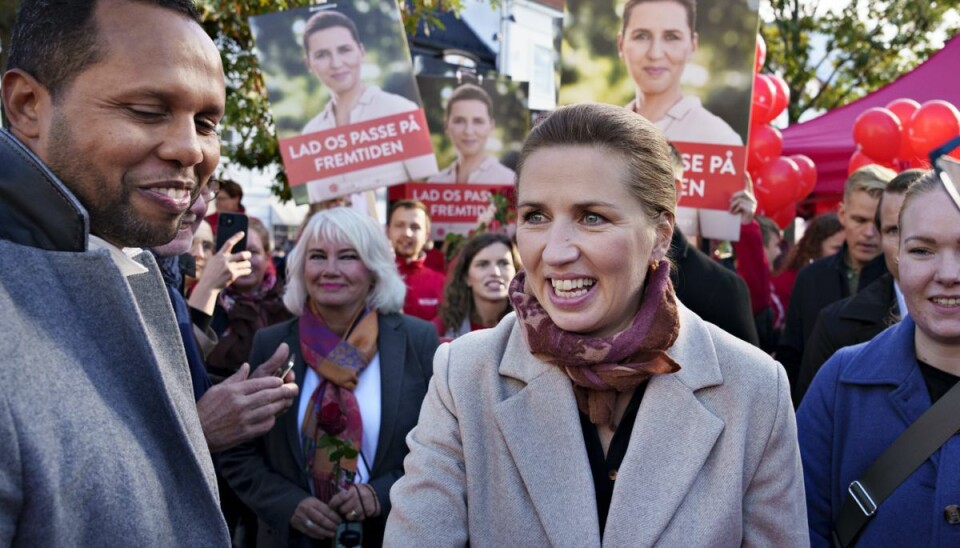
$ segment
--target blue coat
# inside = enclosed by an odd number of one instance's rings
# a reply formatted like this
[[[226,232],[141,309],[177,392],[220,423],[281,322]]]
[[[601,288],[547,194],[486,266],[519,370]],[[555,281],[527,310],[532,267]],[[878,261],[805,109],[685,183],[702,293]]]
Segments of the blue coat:
[[[869,342],[841,349],[818,372],[797,413],[799,439],[804,474],[812,546],[829,546],[830,533],[850,483],[858,479],[892,442],[931,406],[929,394],[915,356],[914,340],[915,322],[908,316],[904,321],[886,330]],[[944,508],[960,502],[960,437],[955,435],[908,478],[880,506],[875,517],[862,529],[859,546],[899,546],[960,547],[960,525],[949,525],[944,517]]]

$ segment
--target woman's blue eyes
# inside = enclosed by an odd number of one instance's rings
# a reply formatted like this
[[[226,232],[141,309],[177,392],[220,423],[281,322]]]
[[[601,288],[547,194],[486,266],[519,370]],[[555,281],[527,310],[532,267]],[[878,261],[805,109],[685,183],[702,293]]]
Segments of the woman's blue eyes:
[[[603,217],[597,214],[593,213],[586,213],[583,217],[584,222],[588,224],[598,224],[604,221]]]
[[[581,217],[581,221],[588,225],[596,225],[606,222],[606,218],[598,214],[590,212],[584,212]],[[542,212],[536,211],[535,211],[524,214],[522,218],[524,222],[536,224],[539,223],[546,222],[546,217]]]
[[[533,212],[525,213],[522,217],[525,222],[533,223],[537,223],[542,222],[545,218],[543,214],[537,210]]]

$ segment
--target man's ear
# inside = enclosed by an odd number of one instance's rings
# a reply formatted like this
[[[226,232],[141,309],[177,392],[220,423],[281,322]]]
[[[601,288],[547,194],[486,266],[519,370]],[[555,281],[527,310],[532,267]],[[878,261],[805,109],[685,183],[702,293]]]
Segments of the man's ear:
[[[52,101],[48,90],[31,75],[19,69],[12,69],[3,75],[1,88],[4,111],[9,122],[11,131],[26,144],[37,141],[41,136],[44,127],[51,111]]]

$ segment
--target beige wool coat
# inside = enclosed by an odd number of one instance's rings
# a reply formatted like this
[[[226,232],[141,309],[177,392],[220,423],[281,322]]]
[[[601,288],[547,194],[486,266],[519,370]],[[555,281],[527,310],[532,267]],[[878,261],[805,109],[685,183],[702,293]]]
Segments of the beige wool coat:
[[[790,389],[781,366],[761,351],[729,335],[680,305],[680,334],[668,353],[683,367],[678,373],[651,378],[642,400],[626,454],[619,470],[602,544],[593,483],[571,382],[563,371],[530,355],[514,314],[507,316],[496,328],[475,332],[440,347],[417,427],[407,437],[411,451],[405,461],[406,474],[391,489],[392,508],[385,534],[385,546],[449,547],[554,546],[584,547],[609,546],[717,547],[732,546],[808,547],[804,489]]]

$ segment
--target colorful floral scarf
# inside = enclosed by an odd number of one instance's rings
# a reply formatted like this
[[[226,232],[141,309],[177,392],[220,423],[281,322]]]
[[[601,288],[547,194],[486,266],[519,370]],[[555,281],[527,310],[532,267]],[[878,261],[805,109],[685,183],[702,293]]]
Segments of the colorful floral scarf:
[[[681,368],[666,352],[673,344],[679,334],[679,318],[673,288],[669,278],[669,268],[665,265],[655,270],[649,270],[639,310],[630,326],[620,333],[605,337],[591,337],[561,330],[551,319],[525,283],[527,272],[520,271],[511,283],[510,298],[522,327],[521,332],[532,354],[540,359],[562,368],[573,382],[579,408],[596,425],[605,424],[614,428],[613,419],[617,393],[631,391],[653,375],[677,372]]]
[[[348,444],[359,453],[362,441],[362,421],[358,401],[353,392],[357,385],[359,376],[377,352],[378,316],[375,311],[364,311],[343,339],[329,329],[320,315],[313,310],[312,302],[308,302],[299,321],[300,349],[306,363],[320,378],[320,383],[311,396],[302,427],[301,435],[307,470],[312,480],[316,497],[326,503],[340,488],[343,477],[335,477],[335,465],[329,458],[329,448],[320,440],[326,434]],[[357,456],[340,458],[337,468],[353,476],[357,468]]]

